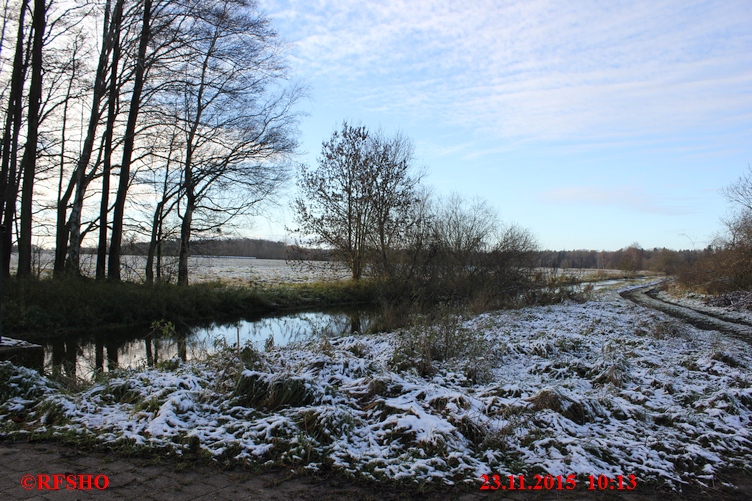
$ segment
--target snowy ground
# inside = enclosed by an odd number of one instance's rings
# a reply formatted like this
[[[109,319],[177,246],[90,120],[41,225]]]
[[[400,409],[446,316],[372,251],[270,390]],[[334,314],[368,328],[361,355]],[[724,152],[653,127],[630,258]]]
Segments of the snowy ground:
[[[636,475],[639,483],[656,482],[680,490],[685,483],[717,484],[717,474],[725,469],[752,465],[752,348],[747,344],[689,326],[620,298],[609,290],[583,305],[574,303],[485,314],[464,320],[447,318],[433,326],[380,335],[348,337],[280,348],[264,353],[249,348],[238,356],[231,349],[206,361],[181,365],[172,371],[151,369],[123,373],[78,392],[59,391],[54,383],[31,371],[0,364],[0,433],[96,435],[102,442],[126,442],[184,450],[202,450],[218,459],[306,466],[311,469],[332,469],[365,478],[478,484],[480,474]]]

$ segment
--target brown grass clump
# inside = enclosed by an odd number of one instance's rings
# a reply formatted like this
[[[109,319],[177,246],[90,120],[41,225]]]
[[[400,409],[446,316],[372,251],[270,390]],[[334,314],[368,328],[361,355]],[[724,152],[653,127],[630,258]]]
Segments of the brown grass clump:
[[[263,409],[267,411],[272,412],[284,407],[300,407],[312,404],[315,400],[315,394],[308,388],[305,380],[294,376],[284,375],[274,377],[258,373],[252,373],[248,375],[242,374],[236,386],[234,395],[239,405]]]
[[[659,340],[674,338],[678,337],[687,338],[687,333],[682,323],[675,321],[662,321],[656,323],[651,333],[652,337]]]
[[[557,412],[563,416],[578,424],[583,424],[589,420],[588,412],[583,404],[573,401],[555,390],[549,389],[543,389],[531,398],[527,399],[532,405],[531,407],[533,411],[539,411],[548,409]]]
[[[629,381],[629,377],[627,367],[622,363],[614,363],[598,374],[591,382],[596,386],[604,386],[609,384],[617,388],[622,388],[625,383]]]
[[[730,367],[735,368],[742,366],[742,364],[731,355],[723,352],[718,351],[712,354],[711,359],[722,362],[723,363]]]

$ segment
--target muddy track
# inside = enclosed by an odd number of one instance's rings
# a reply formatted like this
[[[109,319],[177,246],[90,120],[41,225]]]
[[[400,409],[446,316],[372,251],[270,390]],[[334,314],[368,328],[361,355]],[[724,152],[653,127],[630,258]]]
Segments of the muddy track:
[[[752,344],[752,323],[743,320],[734,319],[720,315],[701,311],[659,299],[657,295],[660,284],[652,284],[646,286],[625,291],[618,293],[624,298],[632,301],[637,304],[657,310],[682,320],[700,329],[718,331]]]

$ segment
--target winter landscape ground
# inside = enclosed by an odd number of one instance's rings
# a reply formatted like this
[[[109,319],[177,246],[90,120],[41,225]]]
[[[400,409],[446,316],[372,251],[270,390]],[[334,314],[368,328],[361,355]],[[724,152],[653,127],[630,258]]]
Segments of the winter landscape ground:
[[[314,472],[334,472],[365,480],[396,482],[405,485],[465,485],[473,489],[481,486],[481,475],[577,475],[578,489],[585,489],[588,475],[633,476],[640,487],[680,493],[687,488],[736,490],[732,478],[749,470],[752,459],[752,349],[748,343],[716,332],[699,330],[680,321],[625,300],[612,290],[603,290],[586,302],[508,310],[464,317],[449,315],[429,325],[390,333],[314,341],[262,351],[250,346],[239,352],[229,348],[199,362],[163,364],[160,368],[125,371],[73,391],[34,372],[6,364],[0,366],[2,435],[8,438],[60,437],[67,441],[104,444],[122,448],[155,447],[178,455],[194,453],[228,464],[287,466]]]

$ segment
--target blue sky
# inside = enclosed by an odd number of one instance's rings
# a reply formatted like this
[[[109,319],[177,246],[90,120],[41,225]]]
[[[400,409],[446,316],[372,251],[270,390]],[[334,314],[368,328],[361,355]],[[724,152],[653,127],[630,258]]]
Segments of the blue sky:
[[[543,248],[614,250],[638,241],[643,247],[702,248],[723,228],[719,220],[729,208],[719,190],[738,178],[752,162],[752,1],[524,1],[390,0],[363,2],[344,0],[260,0],[259,4],[289,47],[290,76],[309,87],[309,98],[300,103],[301,161],[314,165],[322,143],[346,119],[389,133],[399,129],[414,141],[417,165],[426,167],[425,183],[438,195],[453,192],[486,199],[494,205],[505,222],[516,223],[534,232]],[[291,211],[282,208],[268,221],[257,221],[254,230],[258,236],[284,238],[284,226],[292,226]]]

